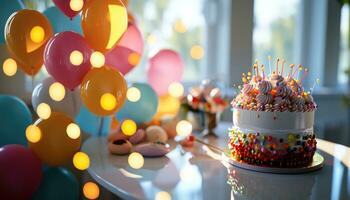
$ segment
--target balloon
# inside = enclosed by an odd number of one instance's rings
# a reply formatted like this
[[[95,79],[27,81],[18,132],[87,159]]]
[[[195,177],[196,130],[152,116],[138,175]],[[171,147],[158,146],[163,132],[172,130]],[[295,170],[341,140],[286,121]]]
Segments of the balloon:
[[[19,10],[23,9],[19,1],[20,0],[1,0],[1,4],[0,11],[1,14],[0,19],[0,33],[4,33],[4,28],[8,18],[11,14]],[[0,43],[4,43],[5,41],[4,35],[2,34],[0,34]]]
[[[84,8],[82,14],[82,27],[85,38],[94,50],[102,52],[105,52],[113,48],[119,39],[120,39],[127,28],[128,19],[127,12],[126,8],[120,0],[99,0],[97,1],[89,1]]]
[[[84,38],[78,34],[73,32],[67,31],[67,32],[58,33],[54,37],[50,39],[46,46],[45,51],[45,56],[44,58],[45,66],[49,74],[53,76],[57,81],[61,83],[66,87],[72,90],[78,86],[81,82],[86,74],[91,68],[90,60],[90,56],[92,52],[88,45],[85,42]]]
[[[21,144],[25,145],[26,143],[25,131],[28,125],[32,124],[32,116],[29,109],[23,101],[17,97],[5,95],[0,95],[0,128],[1,126],[0,135],[0,147],[7,144]]]
[[[89,110],[97,115],[101,116],[112,115],[122,107],[125,101],[127,88],[126,82],[122,74],[118,71],[114,69],[105,66],[100,68],[94,68],[88,72],[83,81],[81,85],[81,97],[84,104]]]
[[[47,42],[52,36],[53,32],[50,24],[47,18],[39,12],[34,10],[21,10],[16,12],[10,16],[6,24],[5,31],[5,38],[7,46],[11,55],[18,63],[25,73],[31,75],[35,75],[40,69],[43,63],[43,54],[45,46]]]
[[[178,112],[180,107],[180,103],[178,99],[177,98],[167,94],[168,95],[160,96],[159,99],[159,104],[157,112],[154,118],[155,121],[159,121],[162,117],[167,116],[175,117],[176,116]]]
[[[68,134],[67,128],[70,124],[75,122],[73,120],[64,114],[56,112],[52,112],[50,117],[45,120],[40,119],[35,122],[35,124],[41,131],[41,138],[38,142],[34,143],[29,141],[29,147],[40,159],[44,163],[50,166],[57,166],[67,164],[72,158],[75,153],[79,150],[81,142],[81,138],[80,133],[76,139],[71,138]]]
[[[149,60],[149,66],[147,74],[148,81],[155,91],[160,96],[167,94],[169,85],[174,82],[180,82],[182,78],[184,67],[183,61],[178,53],[172,50],[166,49],[162,49]]]
[[[84,5],[85,0],[77,1],[75,1],[76,4],[73,6],[71,6],[72,2],[74,2],[73,0],[53,0],[54,4],[67,16],[72,20],[73,20],[72,18],[74,17],[80,12]],[[80,4],[81,3],[83,4]]]
[[[112,120],[112,117],[110,116],[103,117],[103,123],[101,128],[102,117],[97,116],[89,111],[85,106],[82,106],[80,111],[77,117],[76,116],[76,121],[77,123],[83,131],[92,135],[97,136],[101,135],[102,136],[106,136],[109,134]]]
[[[45,10],[43,14],[48,18],[51,23],[53,29],[55,33],[58,33],[66,31],[73,31],[77,33],[82,34],[81,22],[81,18],[80,17],[76,17],[71,20],[64,15],[57,7],[50,7]]]
[[[124,75],[134,68],[139,62],[143,52],[144,44],[143,38],[141,33],[135,24],[129,23],[128,28],[124,35],[113,49],[106,54],[106,61],[107,65],[111,66],[117,69]]]
[[[122,108],[116,115],[117,119],[120,121],[124,119],[131,119],[135,121],[137,123],[142,123],[150,121],[156,112],[157,111],[158,103],[158,98],[155,92],[148,84],[142,83],[134,83],[128,88],[135,88],[139,91],[141,96],[140,97],[137,101],[130,99],[128,99]]]
[[[40,103],[46,103],[50,106],[51,110],[64,113],[68,115],[69,117],[74,118],[79,112],[81,105],[80,95],[80,91],[79,89],[72,91],[65,88],[62,88],[64,92],[63,95],[64,95],[62,100],[58,101],[54,100],[51,96],[55,94],[56,98],[60,96],[61,92],[59,88],[55,88],[52,84],[57,83],[52,77],[48,77],[35,87],[32,94],[32,105],[35,111]],[[50,97],[50,93],[51,91],[51,95]]]
[[[35,200],[74,200],[79,199],[79,184],[77,179],[69,170],[62,168],[51,167],[53,168],[48,168],[44,171],[43,175],[43,179],[38,190],[32,199]]]
[[[1,199],[8,199],[25,200],[30,198],[39,186],[41,179],[42,175],[41,170],[41,165],[40,161],[34,153],[21,145],[11,144],[13,145],[7,145],[0,148],[0,187]]]

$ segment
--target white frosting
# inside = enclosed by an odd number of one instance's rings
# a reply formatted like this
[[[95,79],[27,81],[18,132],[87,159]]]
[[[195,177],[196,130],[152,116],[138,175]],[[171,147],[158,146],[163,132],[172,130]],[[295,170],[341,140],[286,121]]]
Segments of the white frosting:
[[[261,132],[272,133],[276,132],[283,133],[292,132],[292,133],[308,131],[309,130],[313,130],[314,120],[314,111],[306,112],[273,112],[257,111],[245,110],[234,108],[233,111],[233,120],[234,126],[243,129],[249,130],[253,130],[256,132]]]

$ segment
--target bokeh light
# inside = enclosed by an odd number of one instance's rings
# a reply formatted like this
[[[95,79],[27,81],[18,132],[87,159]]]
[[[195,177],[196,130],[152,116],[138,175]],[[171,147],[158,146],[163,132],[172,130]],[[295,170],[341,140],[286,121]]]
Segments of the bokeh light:
[[[97,51],[92,53],[90,58],[90,62],[92,66],[98,68],[102,67],[105,63],[105,56],[100,52]]]
[[[83,55],[80,51],[76,50],[75,50],[71,52],[70,57],[70,61],[72,65],[77,66],[81,65],[83,61]]]
[[[41,119],[48,119],[50,117],[51,113],[51,109],[49,105],[45,103],[40,103],[37,107],[36,111],[38,115]]]
[[[140,153],[134,152],[130,154],[128,158],[128,162],[130,166],[131,167],[135,169],[139,169],[143,167],[144,163],[144,159],[142,155]]]
[[[157,41],[157,39],[155,35],[154,34],[150,34],[147,38],[147,40],[148,44],[152,45],[156,43]]]
[[[70,3],[70,8],[74,11],[78,12],[78,11],[82,10],[82,9],[84,5],[84,1],[82,0],[71,0]]]
[[[174,25],[174,28],[176,32],[181,33],[185,33],[187,31],[187,27],[186,26],[183,22],[182,20],[177,20]]]
[[[198,60],[202,59],[204,55],[204,50],[202,46],[198,45],[195,45],[191,47],[190,54],[193,59]]]
[[[183,96],[184,92],[184,88],[182,84],[178,82],[174,82],[170,84],[168,88],[168,91],[171,96],[178,98],[182,96]]]
[[[41,137],[42,136],[41,131],[39,127],[35,125],[29,125],[26,129],[26,137],[28,141],[32,143],[36,143],[40,141]]]
[[[72,139],[76,139],[80,137],[81,132],[80,128],[77,124],[73,123],[71,123],[67,126],[66,130],[68,137]]]
[[[54,82],[54,83],[50,85],[49,90],[49,94],[52,100],[53,99],[55,101],[60,101],[64,99],[65,95],[65,90],[64,86],[60,83],[58,82]]]
[[[141,96],[141,93],[139,89],[135,87],[131,87],[129,88],[128,88],[126,96],[128,100],[132,102],[136,102],[140,100]]]
[[[99,197],[100,191],[98,185],[92,182],[88,182],[84,184],[83,188],[83,192],[84,196],[88,199],[97,199]]]
[[[100,105],[104,110],[109,111],[113,110],[116,106],[116,99],[114,95],[110,93],[106,93],[102,95],[100,99]]]
[[[134,135],[137,130],[137,126],[135,122],[133,120],[127,119],[122,122],[121,129],[124,135],[130,136]]]
[[[168,192],[164,191],[159,191],[161,192],[157,192],[155,196],[155,200],[170,200],[172,199],[170,194]]]
[[[177,126],[176,124],[176,129],[177,135],[183,136],[187,136],[191,134],[192,132],[192,124],[189,122],[185,120],[181,120],[183,121],[178,122]]]
[[[81,170],[85,170],[89,168],[90,162],[89,156],[86,153],[82,152],[78,152],[74,154],[73,159],[73,164],[77,169]]]
[[[30,34],[30,39],[35,43],[39,43],[43,41],[45,37],[45,33],[44,29],[40,26],[35,26],[31,29]]]
[[[14,76],[16,74],[17,70],[17,64],[15,60],[11,58],[6,59],[3,63],[3,71],[6,76]]]
[[[128,63],[133,66],[137,65],[140,61],[140,55],[136,53],[132,52],[134,53],[130,53],[128,57]]]

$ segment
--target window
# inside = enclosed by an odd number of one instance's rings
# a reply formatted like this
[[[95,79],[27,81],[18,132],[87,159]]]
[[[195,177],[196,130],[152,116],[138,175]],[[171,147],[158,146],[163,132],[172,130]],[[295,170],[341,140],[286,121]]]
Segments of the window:
[[[175,50],[180,53],[185,64],[184,81],[199,81],[202,77],[198,75],[203,71],[204,59],[203,50],[205,35],[205,21],[202,10],[203,10],[203,0],[133,0],[129,2],[129,8],[136,18],[136,22],[144,36],[145,42],[144,54],[141,63],[132,71],[127,75],[127,79],[134,81],[145,80],[145,71],[147,63],[147,59],[159,50],[163,48],[169,48]]]
[[[295,59],[294,56],[295,35],[297,23],[296,16],[298,15],[300,0],[286,0],[282,1],[278,0],[255,0],[254,5],[254,19],[253,42],[253,60],[257,59],[265,63],[266,63],[268,57],[285,59],[287,63],[293,63]]]
[[[340,32],[341,36],[340,37],[340,52],[339,57],[338,78],[338,83],[341,84],[346,84],[349,78],[350,74],[350,46],[349,42],[350,38],[349,27],[349,22],[350,16],[349,18],[350,12],[349,5],[347,4],[342,7],[341,16],[341,23]]]

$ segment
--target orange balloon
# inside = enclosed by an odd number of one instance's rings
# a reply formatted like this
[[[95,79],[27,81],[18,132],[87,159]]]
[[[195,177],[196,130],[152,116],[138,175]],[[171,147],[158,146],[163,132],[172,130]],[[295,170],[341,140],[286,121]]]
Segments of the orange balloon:
[[[153,120],[158,121],[164,116],[172,116],[172,117],[176,116],[179,110],[180,106],[180,101],[176,98],[168,94],[159,97],[158,109],[156,114],[153,119]]]
[[[8,20],[5,27],[5,38],[8,49],[13,58],[16,60],[24,72],[30,75],[35,75],[40,69],[43,64],[43,54],[47,41],[52,37],[53,33],[52,28],[48,19],[44,15],[37,11],[33,10],[21,10],[11,15]]]
[[[48,119],[44,120],[40,119],[34,123],[40,130],[41,134],[41,138],[35,143],[28,141],[29,147],[40,159],[44,163],[50,166],[57,166],[66,164],[71,161],[74,154],[80,149],[81,141],[80,130],[73,130],[67,129],[68,125],[75,122],[71,118],[62,113],[53,112]],[[75,137],[71,138],[73,134]]]
[[[118,111],[123,105],[126,99],[127,85],[123,75],[118,71],[109,67],[105,66],[104,67],[91,69],[85,76],[82,82],[81,87],[81,97],[83,102],[88,109],[92,112],[98,115],[103,116],[111,115]]]
[[[128,23],[128,19],[127,10],[123,3],[119,0],[96,0],[94,1],[89,1],[83,10],[82,15],[82,27],[84,35],[87,41],[95,51],[106,52],[114,47],[125,31],[126,31]]]

